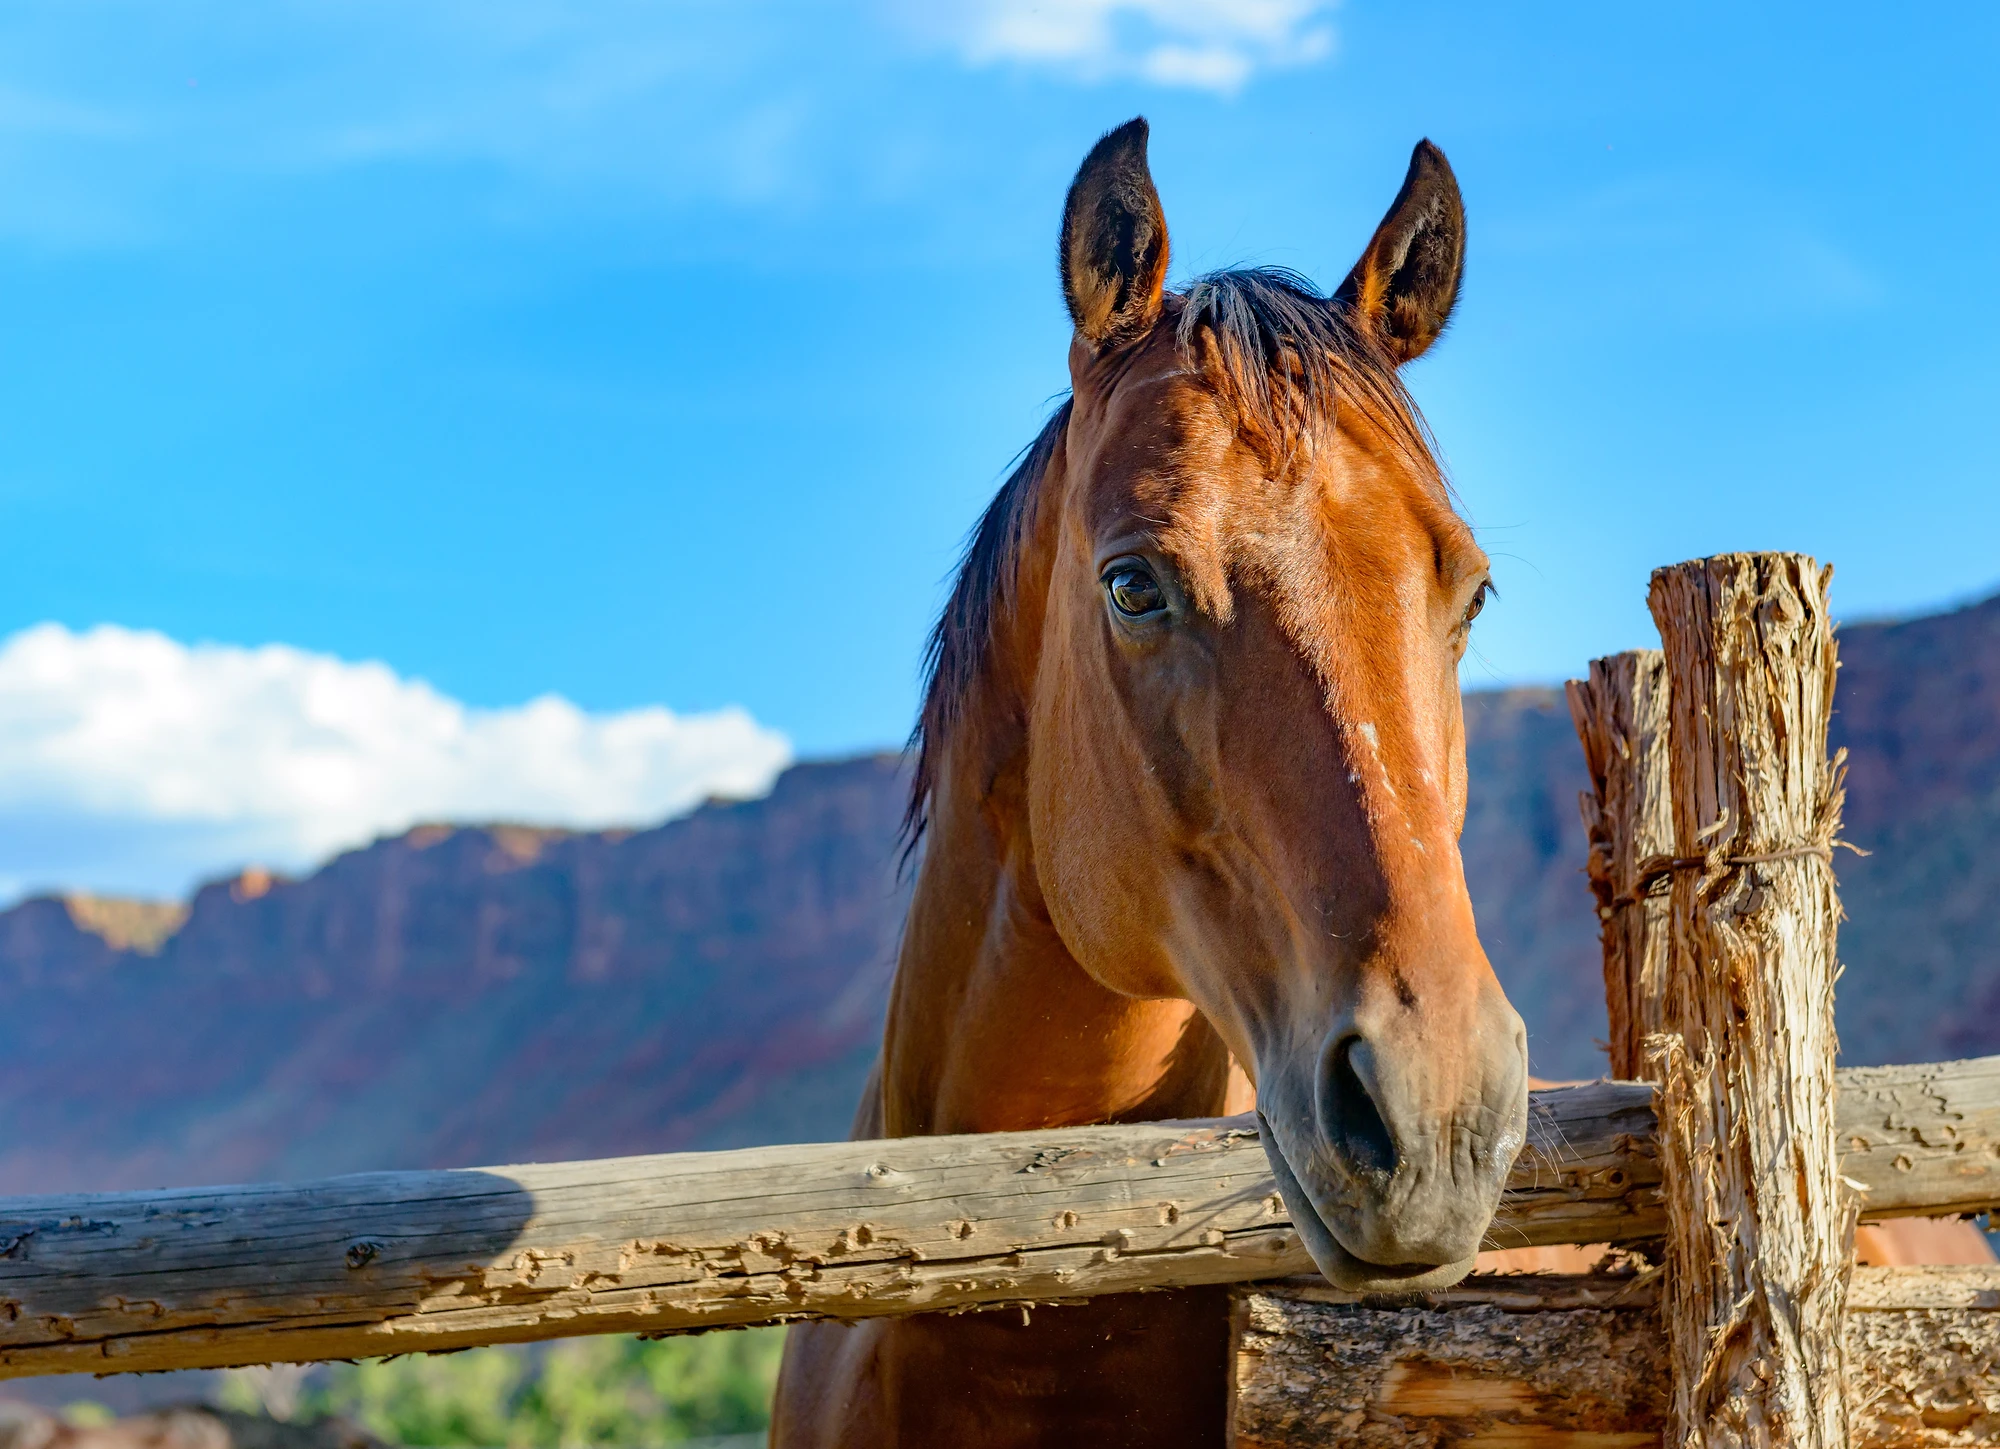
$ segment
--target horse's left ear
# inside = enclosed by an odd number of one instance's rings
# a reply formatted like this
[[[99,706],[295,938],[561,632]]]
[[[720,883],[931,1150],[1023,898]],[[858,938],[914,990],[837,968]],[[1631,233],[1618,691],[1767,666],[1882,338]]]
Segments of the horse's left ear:
[[[1073,181],[1065,203],[1060,240],[1060,266],[1065,298],[1077,332],[1096,351],[1131,340],[1149,329],[1160,313],[1169,250],[1165,219],[1147,162],[1148,123],[1140,116],[1104,135],[1089,153]]]
[[[1403,186],[1363,255],[1336,294],[1336,300],[1350,307],[1359,325],[1400,365],[1422,355],[1444,330],[1458,295],[1463,269],[1465,222],[1462,198],[1453,173],[1443,153],[1426,138],[1415,147]]]

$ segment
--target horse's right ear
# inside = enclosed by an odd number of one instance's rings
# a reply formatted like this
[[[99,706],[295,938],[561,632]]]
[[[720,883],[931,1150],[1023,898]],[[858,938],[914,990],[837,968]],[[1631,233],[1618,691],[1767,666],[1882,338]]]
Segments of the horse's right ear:
[[[1084,160],[1070,188],[1064,210],[1059,256],[1065,297],[1077,332],[1096,351],[1143,334],[1159,316],[1169,250],[1163,211],[1147,163],[1148,123],[1140,116],[1103,136]]]
[[[1458,295],[1463,269],[1466,227],[1462,197],[1444,153],[1426,139],[1415,147],[1405,181],[1364,254],[1336,294],[1336,300],[1348,306],[1359,325],[1398,366],[1422,354],[1444,330]]]

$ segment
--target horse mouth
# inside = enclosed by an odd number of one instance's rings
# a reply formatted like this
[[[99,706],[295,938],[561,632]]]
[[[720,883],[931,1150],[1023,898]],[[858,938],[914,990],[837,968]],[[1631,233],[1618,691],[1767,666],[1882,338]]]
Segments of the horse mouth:
[[[1336,1288],[1363,1293],[1406,1294],[1448,1288],[1465,1278],[1474,1265],[1473,1257],[1447,1264],[1378,1264],[1363,1258],[1346,1248],[1322,1218],[1291,1167],[1261,1109],[1256,1113],[1268,1160],[1295,1229],[1324,1277]]]

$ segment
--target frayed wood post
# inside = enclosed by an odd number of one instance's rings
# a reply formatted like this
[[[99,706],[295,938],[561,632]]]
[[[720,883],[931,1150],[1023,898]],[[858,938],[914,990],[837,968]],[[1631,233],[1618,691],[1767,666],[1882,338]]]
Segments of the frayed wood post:
[[[1668,878],[1655,863],[1673,854],[1673,824],[1668,777],[1668,687],[1664,657],[1659,650],[1634,650],[1592,661],[1587,679],[1568,681],[1565,694],[1583,748],[1592,789],[1579,800],[1589,844],[1587,875],[1597,902],[1609,1020],[1608,1050],[1611,1077],[1637,1081],[1649,1075],[1642,1043],[1661,1028],[1659,1016],[1669,939]]]
[[[1663,642],[1670,693],[1670,769],[1675,849],[1670,861],[1672,932],[1659,1031],[1646,1043],[1660,1087],[1660,1154],[1669,1222],[1664,1311],[1674,1372],[1674,1439],[1686,1449],[1751,1445],[1828,1449],[1848,1445],[1842,1334],[1855,1211],[1836,1164],[1833,991],[1838,904],[1830,861],[1842,804],[1841,767],[1825,754],[1837,659],[1826,594],[1830,573],[1800,554],[1728,554],[1657,570],[1649,599]]]

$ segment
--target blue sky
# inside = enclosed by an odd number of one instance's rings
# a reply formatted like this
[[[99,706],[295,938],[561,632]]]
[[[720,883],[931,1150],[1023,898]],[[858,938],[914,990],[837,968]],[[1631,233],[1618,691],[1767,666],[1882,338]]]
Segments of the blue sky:
[[[768,767],[774,730],[805,756],[894,744],[912,718],[919,646],[966,527],[1067,379],[1053,243],[1064,185],[1094,137],[1145,112],[1180,276],[1235,262],[1279,263],[1337,283],[1389,200],[1419,135],[1446,148],[1468,198],[1470,272],[1453,332],[1410,376],[1500,578],[1466,682],[1554,681],[1651,636],[1642,596],[1651,565],[1728,548],[1801,548],[1835,562],[1846,617],[1925,609],[2000,586],[1993,432],[2000,288],[1990,269],[2000,142],[1992,96],[2000,13],[1986,7],[1481,5],[1280,0],[991,0],[955,5],[382,0],[248,4],[17,0],[0,21],[0,632],[56,623],[39,648],[112,652],[152,630],[239,681],[186,718],[247,718],[262,645],[385,668],[497,730],[529,699],[554,694],[596,723],[740,707],[740,738]],[[80,785],[38,795],[0,771],[0,889],[75,877],[122,821],[163,818]],[[97,881],[159,888],[253,848],[238,841]],[[470,788],[424,807],[465,814],[542,807]],[[694,776],[661,764],[634,810],[668,809]],[[86,815],[90,850],[48,845]]]

